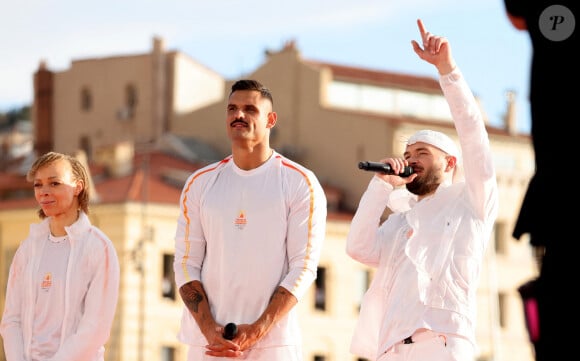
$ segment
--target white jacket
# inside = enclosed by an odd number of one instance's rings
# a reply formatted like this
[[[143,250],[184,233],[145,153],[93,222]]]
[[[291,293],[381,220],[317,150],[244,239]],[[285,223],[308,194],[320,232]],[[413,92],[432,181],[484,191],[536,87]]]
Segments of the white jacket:
[[[56,353],[49,361],[102,361],[104,357],[104,345],[108,340],[115,313],[118,297],[120,273],[119,261],[114,247],[110,239],[101,231],[91,224],[87,215],[81,212],[77,221],[66,229],[71,245],[71,249],[68,263],[65,290],[65,305],[53,305],[64,308],[65,314],[62,326],[60,344]],[[5,306],[0,326],[0,333],[3,338],[7,361],[29,361],[36,293],[38,288],[37,282],[33,279],[49,236],[49,219],[45,218],[42,222],[30,226],[29,236],[22,242],[14,256],[9,273]]]
[[[440,83],[450,108],[461,145],[465,180],[439,186],[434,195],[417,202],[416,197],[404,189],[393,190],[391,185],[374,176],[362,197],[350,227],[346,250],[353,259],[378,269],[363,300],[360,315],[351,345],[351,352],[375,360],[392,345],[410,335],[418,328],[428,328],[434,331],[459,335],[475,343],[476,295],[483,257],[498,213],[498,190],[489,141],[480,110],[459,69],[455,69],[452,73],[441,76]],[[380,219],[387,205],[394,211],[382,225]]]

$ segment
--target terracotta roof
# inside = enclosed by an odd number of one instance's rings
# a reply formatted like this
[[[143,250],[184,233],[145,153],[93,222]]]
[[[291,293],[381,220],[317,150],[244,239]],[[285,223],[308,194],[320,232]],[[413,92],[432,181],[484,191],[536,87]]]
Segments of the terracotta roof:
[[[125,176],[113,177],[108,176],[105,168],[96,164],[89,165],[96,192],[93,200],[98,199],[97,203],[151,202],[152,203],[177,205],[181,194],[182,188],[187,178],[191,173],[205,165],[200,163],[194,163],[184,159],[158,151],[148,153],[136,154],[133,161],[133,170]],[[21,195],[17,198],[0,200],[0,210],[27,208],[33,208],[37,206],[30,183],[26,181],[25,177],[6,173],[0,173],[0,192],[29,191],[26,195]],[[347,220],[352,218],[352,213],[330,208],[328,215],[329,219],[340,220]],[[341,190],[323,184],[325,192],[330,199],[341,196]]]
[[[194,163],[160,152],[152,152],[147,154],[136,154],[133,163],[134,169],[127,175],[113,178],[107,177],[103,167],[91,164],[90,167],[99,203],[109,203],[140,202],[144,201],[158,203],[177,204],[182,188],[187,176],[203,165]],[[30,190],[29,194],[14,199],[3,199],[0,203],[0,209],[9,209],[29,207],[37,205],[32,192],[31,184],[22,176],[11,175],[6,173],[0,173],[0,193],[21,190]]]
[[[31,184],[26,181],[26,175],[16,174],[12,173],[0,172],[0,192],[7,190],[20,190],[22,189],[27,190],[31,190]]]
[[[107,203],[130,202],[148,202],[174,204],[178,203],[182,188],[187,176],[205,164],[197,164],[160,152],[136,154],[134,161],[134,170],[126,176],[103,180],[99,182],[95,182],[95,186],[100,202]],[[182,176],[175,178],[175,173]]]

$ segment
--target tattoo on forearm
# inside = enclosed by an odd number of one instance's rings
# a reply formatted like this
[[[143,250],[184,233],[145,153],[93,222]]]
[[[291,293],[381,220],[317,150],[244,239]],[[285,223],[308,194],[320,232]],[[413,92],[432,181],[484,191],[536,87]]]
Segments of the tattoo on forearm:
[[[204,300],[203,294],[189,285],[182,287],[181,294],[183,300],[187,307],[191,312],[197,313],[199,309],[199,304]]]
[[[282,296],[288,294],[289,292],[283,288],[277,288],[272,295],[270,300],[272,301],[274,299],[280,296]]]

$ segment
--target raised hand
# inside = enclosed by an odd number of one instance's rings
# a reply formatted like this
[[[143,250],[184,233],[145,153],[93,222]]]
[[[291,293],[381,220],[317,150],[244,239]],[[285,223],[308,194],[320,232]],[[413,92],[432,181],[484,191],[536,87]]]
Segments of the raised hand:
[[[413,51],[423,60],[435,66],[440,74],[446,74],[451,72],[456,66],[451,52],[451,48],[447,38],[429,33],[426,29],[421,19],[417,19],[417,24],[421,35],[422,47],[417,41],[412,40]]]

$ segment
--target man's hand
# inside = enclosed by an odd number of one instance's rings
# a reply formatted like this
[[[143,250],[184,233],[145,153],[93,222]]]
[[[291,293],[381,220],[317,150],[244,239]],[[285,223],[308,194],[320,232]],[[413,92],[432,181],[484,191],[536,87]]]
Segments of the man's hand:
[[[415,52],[421,59],[435,66],[440,74],[443,75],[450,73],[456,66],[451,53],[451,49],[447,39],[441,36],[437,36],[427,32],[421,20],[417,20],[422,42],[422,47],[414,40],[412,40],[412,45]]]
[[[239,344],[235,342],[235,336],[233,340],[228,340],[223,337],[224,331],[224,326],[217,326],[212,334],[207,339],[212,341],[206,345],[206,350],[205,354],[210,356],[223,357],[238,357],[244,355]]]
[[[407,177],[402,177],[398,175],[403,172],[405,167],[410,165],[407,161],[401,158],[385,158],[380,161],[382,163],[389,164],[394,174],[390,175],[385,174],[381,173],[375,173],[375,176],[390,184],[395,188],[402,186],[413,181],[418,175],[414,173]]]

